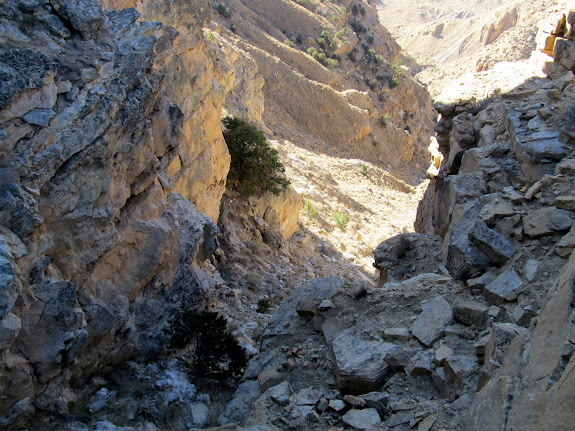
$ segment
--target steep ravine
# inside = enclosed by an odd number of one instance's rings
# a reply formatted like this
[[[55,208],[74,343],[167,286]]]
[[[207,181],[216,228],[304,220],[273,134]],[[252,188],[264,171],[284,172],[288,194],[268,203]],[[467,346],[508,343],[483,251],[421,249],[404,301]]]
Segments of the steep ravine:
[[[562,428],[571,423],[572,307],[573,265],[564,262],[573,249],[573,185],[571,112],[573,97],[573,42],[560,40],[555,66],[505,95],[494,91],[487,100],[446,94],[435,106],[442,116],[435,128],[444,157],[441,172],[421,201],[434,114],[429,96],[400,63],[400,48],[379,23],[373,2],[350,1],[192,0],[102,0],[80,0],[7,0],[0,5],[0,238],[0,428],[9,430],[158,431],[222,425],[222,429],[512,429]],[[230,160],[221,132],[221,113],[241,116],[260,124],[282,156],[293,186],[277,197],[267,196],[245,200],[224,186]],[[182,349],[167,345],[172,334],[182,333],[183,315],[192,310],[217,310],[251,358],[240,382],[194,376],[203,351],[191,345]],[[351,215],[347,228],[331,218],[336,211]],[[371,268],[371,250],[384,239],[375,252],[376,272]],[[317,55],[321,47],[337,64]],[[223,341],[208,329],[213,345]],[[415,223],[423,233],[407,233]],[[307,211],[297,219],[305,198]]]
[[[206,29],[215,13],[207,2],[104,2],[112,11],[103,11],[96,1],[14,0],[1,3],[1,130],[3,282],[1,293],[0,425],[4,428],[49,429],[83,423],[91,427],[110,418],[119,424],[154,423],[158,426],[187,426],[191,400],[201,407],[208,400],[186,380],[182,362],[162,355],[177,316],[187,310],[210,308],[226,311],[236,335],[249,351],[269,317],[254,310],[261,295],[273,296],[272,306],[317,269],[300,270],[316,247],[324,247],[317,266],[327,253],[334,256],[326,271],[338,274],[355,273],[367,280],[358,264],[342,263],[339,252],[317,238],[286,242],[295,229],[302,197],[289,190],[276,202],[233,203],[229,214],[241,218],[238,230],[222,207],[221,236],[217,227],[229,158],[221,133],[222,104],[231,113],[259,122],[267,130],[297,142],[299,122],[280,132],[283,115],[297,116],[297,105],[273,91],[289,79],[309,110],[314,95],[324,94],[324,108],[337,107],[343,119],[355,115],[361,128],[317,116],[312,123],[300,116],[306,138],[324,152],[324,143],[344,145],[351,156],[380,138],[379,150],[390,148],[381,130],[373,131],[378,115],[372,101],[378,94],[350,89],[342,83],[345,68],[333,73],[306,54],[287,50],[310,76],[295,75],[285,63],[263,49],[265,36],[260,47],[237,38],[226,40]],[[403,112],[391,112],[388,128],[409,163],[421,166],[425,149],[404,129]],[[429,99],[405,76],[389,99],[405,92],[414,105],[413,112],[432,110]],[[391,61],[397,49],[381,27],[374,28],[373,43]],[[258,30],[247,20],[237,25],[238,31]],[[384,158],[372,152],[365,157],[380,164]],[[213,396],[211,416],[218,411],[217,396]],[[310,28],[311,36],[318,39],[322,29]],[[411,176],[396,164],[397,175]],[[334,27],[316,16],[311,21]],[[413,129],[431,125],[413,121]],[[268,74],[275,69],[279,80]],[[355,78],[363,91],[366,84]],[[272,116],[276,105],[282,112]]]

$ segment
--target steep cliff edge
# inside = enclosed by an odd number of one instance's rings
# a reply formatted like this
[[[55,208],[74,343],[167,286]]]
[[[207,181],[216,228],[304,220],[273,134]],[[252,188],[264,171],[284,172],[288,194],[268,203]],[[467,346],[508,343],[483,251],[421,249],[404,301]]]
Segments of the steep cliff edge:
[[[215,251],[217,226],[204,213],[217,220],[229,162],[219,123],[223,92],[214,86],[210,60],[206,56],[200,28],[210,20],[211,9],[200,2],[182,21],[165,24],[138,21],[139,13],[133,9],[104,13],[95,0],[79,2],[9,1],[0,4],[1,105],[0,110],[2,157],[1,211],[2,279],[0,318],[2,357],[0,372],[0,423],[3,428],[35,412],[62,410],[76,399],[69,387],[81,387],[91,375],[134,357],[143,359],[156,354],[167,341],[164,332],[177,308],[191,308],[210,297],[214,283],[197,267]],[[183,25],[178,30],[168,24]]]

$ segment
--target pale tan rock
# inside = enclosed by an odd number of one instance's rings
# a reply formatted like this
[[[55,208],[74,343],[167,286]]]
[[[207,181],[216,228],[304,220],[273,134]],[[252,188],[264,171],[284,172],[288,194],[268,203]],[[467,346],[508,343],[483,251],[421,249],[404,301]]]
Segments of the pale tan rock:
[[[271,193],[267,193],[260,197],[253,197],[249,199],[255,214],[263,218],[270,226],[274,230],[282,234],[285,239],[289,239],[298,228],[298,224],[299,213],[303,204],[303,197],[290,186],[289,186],[276,196]]]

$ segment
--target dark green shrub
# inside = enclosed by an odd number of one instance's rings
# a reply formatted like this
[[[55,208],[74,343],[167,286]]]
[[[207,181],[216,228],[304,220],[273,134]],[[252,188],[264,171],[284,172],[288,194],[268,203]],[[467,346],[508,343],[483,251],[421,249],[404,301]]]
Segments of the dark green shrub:
[[[389,122],[391,119],[391,115],[389,114],[385,114],[381,116],[380,115],[379,121],[380,125],[384,127],[386,127]]]
[[[231,156],[230,170],[227,178],[228,184],[246,197],[267,192],[279,195],[290,183],[283,175],[285,168],[278,158],[278,152],[270,146],[263,132],[253,124],[240,118],[228,116],[221,120],[225,128],[223,134]]]
[[[172,329],[171,337],[168,347],[174,349],[182,349],[192,345],[194,354],[193,367],[197,376],[215,378],[217,380],[224,380],[230,377],[235,378],[240,378],[247,361],[243,350],[227,329],[227,321],[214,312],[201,312],[187,311],[176,315],[171,325]]]
[[[303,39],[301,35],[299,33],[298,36],[296,38],[296,42],[299,46],[300,45],[303,43]]]
[[[348,57],[351,61],[356,62],[357,60],[358,49],[355,47],[348,53]]]
[[[217,12],[225,18],[230,18],[232,14],[232,12],[230,8],[222,3],[220,3],[217,7]]]
[[[313,57],[317,61],[321,64],[327,67],[336,67],[339,65],[339,61],[337,59],[329,58],[325,52],[321,50],[319,50],[314,47],[309,47],[307,53]]]
[[[377,87],[377,82],[375,79],[367,78],[366,78],[365,82],[366,84],[372,91],[376,89]]]
[[[270,306],[270,303],[268,299],[264,298],[263,298],[258,301],[258,305],[257,312],[261,314],[261,313],[265,313],[269,310]]]
[[[359,21],[355,20],[350,20],[349,24],[356,34],[358,35],[367,31],[366,27],[362,25]]]
[[[334,35],[325,30],[323,30],[320,36],[317,41],[320,46],[321,47],[325,50],[329,50],[333,48],[334,42]]]
[[[234,33],[238,32],[237,31],[237,26],[235,24],[231,24],[230,28],[230,32],[231,31]]]
[[[393,88],[397,86],[400,82],[400,79],[404,76],[404,72],[402,68],[402,63],[398,60],[396,60],[391,63],[392,72],[393,74],[389,82],[390,87]]]

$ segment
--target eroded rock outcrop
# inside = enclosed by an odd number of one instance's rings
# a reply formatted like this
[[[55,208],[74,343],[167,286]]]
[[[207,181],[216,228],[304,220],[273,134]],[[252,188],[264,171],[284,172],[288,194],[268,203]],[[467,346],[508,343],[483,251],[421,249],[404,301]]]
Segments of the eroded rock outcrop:
[[[166,344],[165,332],[176,309],[194,307],[213,296],[215,283],[197,267],[216,250],[216,221],[230,161],[219,124],[223,92],[214,87],[211,62],[206,55],[200,27],[208,23],[212,10],[200,1],[186,16],[164,24],[139,21],[137,10],[103,11],[95,0],[79,2],[7,1],[0,6],[1,83],[0,122],[2,148],[0,206],[2,257],[2,288],[0,292],[2,359],[0,370],[0,425],[5,429],[36,411],[65,411],[67,403],[76,399],[72,392],[94,373],[132,358],[150,358]]]

